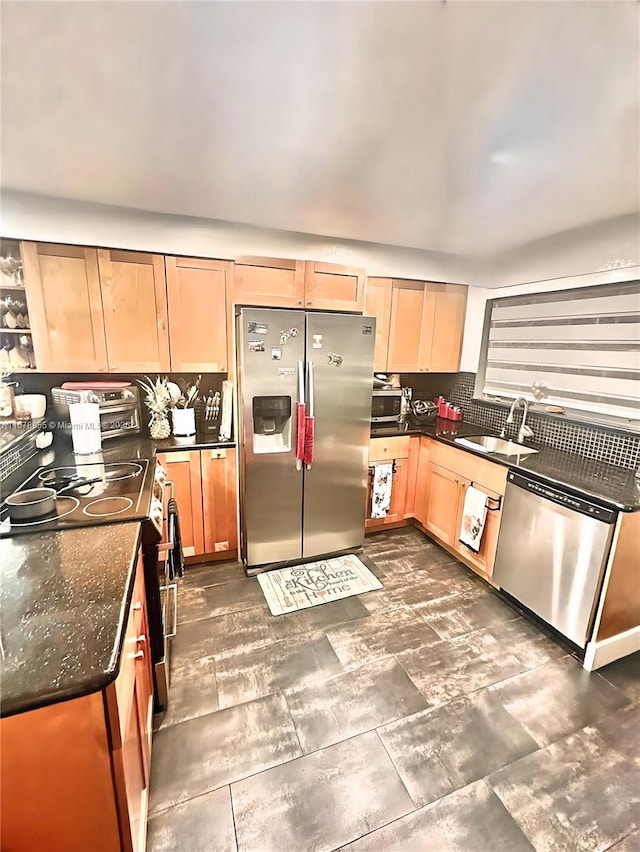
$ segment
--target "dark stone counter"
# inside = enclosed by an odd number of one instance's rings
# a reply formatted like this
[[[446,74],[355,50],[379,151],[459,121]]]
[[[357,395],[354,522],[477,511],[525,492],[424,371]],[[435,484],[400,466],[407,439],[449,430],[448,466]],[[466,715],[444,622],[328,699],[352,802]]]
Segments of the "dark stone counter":
[[[532,475],[533,477],[570,490],[583,497],[594,499],[621,511],[640,511],[640,479],[636,477],[635,471],[528,442],[540,452],[523,457],[517,462],[515,458],[480,452],[455,443],[455,438],[492,433],[490,429],[464,421],[459,423],[438,419],[432,423],[424,424],[418,427],[410,425],[393,429],[377,429],[371,431],[371,438],[418,434],[427,436],[511,469]]]
[[[6,716],[95,692],[114,680],[120,668],[120,655],[131,599],[141,528],[140,523],[132,522],[73,529],[58,532],[38,533],[0,540],[0,607],[2,652],[0,656],[1,695],[0,715]]]

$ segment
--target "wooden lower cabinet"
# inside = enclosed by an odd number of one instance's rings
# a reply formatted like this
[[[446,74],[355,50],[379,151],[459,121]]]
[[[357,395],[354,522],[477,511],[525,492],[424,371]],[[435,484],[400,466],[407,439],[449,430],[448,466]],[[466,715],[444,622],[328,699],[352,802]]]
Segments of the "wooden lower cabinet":
[[[184,556],[192,556],[204,553],[204,540],[202,482],[199,450],[169,452],[158,454],[157,458],[166,470],[168,480],[173,483],[172,491],[180,512],[180,529]]]
[[[24,852],[71,852],[75,850],[103,850],[107,852],[139,852],[145,846],[151,750],[151,731],[153,700],[151,664],[147,649],[147,626],[143,568],[139,559],[118,677],[106,689],[75,699],[1,719],[0,782],[2,786],[0,825],[0,845],[2,849]]]
[[[173,491],[180,514],[180,525],[184,555],[188,557],[201,557],[214,554],[231,556],[237,548],[237,518],[236,451],[232,448],[215,448],[206,450],[196,450],[159,453],[157,457],[167,472],[167,479],[173,483]]]
[[[213,449],[200,451],[203,504],[204,530],[204,553],[215,553],[233,551],[237,549],[237,510],[236,487],[236,449]]]
[[[388,438],[374,438],[370,439],[369,462],[371,467],[369,476],[367,496],[366,529],[379,529],[404,522],[407,514],[407,504],[409,477],[411,468],[409,460],[410,448],[410,436],[401,436]],[[393,474],[390,507],[387,515],[381,518],[371,518],[371,500],[373,481],[373,466],[377,463],[391,463],[393,467]]]
[[[405,496],[405,517],[414,519],[428,533],[470,567],[487,577],[492,576],[501,517],[502,499],[505,490],[507,468],[425,437],[412,436],[407,468],[408,472]],[[466,492],[471,484],[487,494],[487,512],[480,550],[477,554],[459,541],[459,536]],[[382,455],[383,450],[377,450],[375,454]],[[409,438],[394,439],[388,439],[408,441]],[[384,526],[384,520],[376,525]]]
[[[429,462],[428,481],[428,492],[426,510],[425,528],[446,544],[453,547],[457,539],[459,529],[458,520],[461,515],[465,484],[457,474]]]

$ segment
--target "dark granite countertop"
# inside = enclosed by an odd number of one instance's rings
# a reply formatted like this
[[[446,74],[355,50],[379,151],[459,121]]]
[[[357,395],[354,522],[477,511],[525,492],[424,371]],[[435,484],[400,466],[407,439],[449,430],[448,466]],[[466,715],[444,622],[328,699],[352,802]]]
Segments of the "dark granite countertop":
[[[621,511],[640,511],[640,481],[631,470],[529,442],[540,452],[523,457],[518,461],[505,456],[484,453],[455,443],[455,438],[483,434],[493,434],[490,429],[466,421],[457,423],[447,420],[438,419],[433,422],[416,427],[408,424],[403,428],[371,430],[371,437],[390,437],[415,434],[424,435],[517,471],[530,474],[535,478],[569,489],[582,497],[592,498]]]
[[[95,526],[22,536],[0,540],[0,589],[1,643],[0,666],[1,682],[0,715],[6,716],[87,694],[104,688],[117,676],[121,650],[131,598],[141,529],[139,522],[102,525],[97,536]]]

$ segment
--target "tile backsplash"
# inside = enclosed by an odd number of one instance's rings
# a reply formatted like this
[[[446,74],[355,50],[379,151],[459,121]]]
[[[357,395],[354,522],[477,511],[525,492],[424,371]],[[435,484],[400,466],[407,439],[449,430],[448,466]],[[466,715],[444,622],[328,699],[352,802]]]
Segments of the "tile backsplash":
[[[636,469],[640,463],[640,435],[611,431],[605,428],[568,421],[546,414],[539,413],[530,408],[527,423],[533,431],[532,442],[625,468]],[[465,420],[498,432],[503,428],[507,414],[504,407],[489,403],[473,402],[475,374],[468,372],[457,373],[452,382],[448,383],[449,389],[444,395],[463,408]],[[506,436],[516,439],[522,416],[521,407],[515,412],[514,423],[507,427]]]

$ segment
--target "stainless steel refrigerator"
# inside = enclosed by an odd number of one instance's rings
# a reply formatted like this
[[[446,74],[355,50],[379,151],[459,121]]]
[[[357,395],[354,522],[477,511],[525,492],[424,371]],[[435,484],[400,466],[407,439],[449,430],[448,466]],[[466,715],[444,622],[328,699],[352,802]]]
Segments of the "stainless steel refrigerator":
[[[363,543],[365,523],[375,330],[375,319],[358,315],[322,313],[248,307],[238,309],[236,328],[240,454],[240,511],[241,555],[248,572],[355,549]]]

